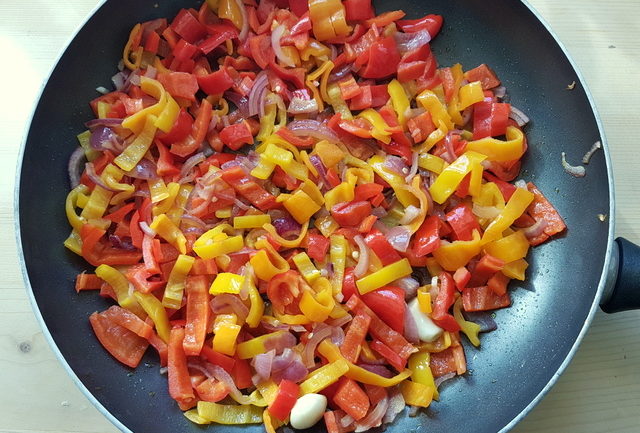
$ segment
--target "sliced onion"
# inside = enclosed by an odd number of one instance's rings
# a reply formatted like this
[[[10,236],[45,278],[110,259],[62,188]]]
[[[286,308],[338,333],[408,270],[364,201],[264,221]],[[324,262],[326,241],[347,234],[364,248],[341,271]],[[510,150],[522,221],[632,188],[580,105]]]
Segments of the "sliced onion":
[[[99,126],[105,126],[111,128],[118,127],[122,125],[123,119],[117,118],[102,118],[98,119],[93,119],[85,123],[85,126],[91,130]]]
[[[379,427],[382,423],[382,418],[386,413],[389,406],[389,399],[386,395],[376,406],[376,407],[371,410],[368,415],[359,421],[356,422],[356,426],[355,431],[357,433],[365,431],[375,427]]]
[[[348,431],[348,427],[355,422],[355,419],[351,416],[347,414],[345,414],[340,420],[340,424],[345,430],[343,431]]]
[[[265,71],[261,71],[256,77],[248,97],[248,112],[250,116],[259,115],[264,117],[264,110],[266,94],[267,94],[268,77]]]
[[[411,51],[424,45],[430,42],[431,38],[430,34],[425,30],[421,30],[413,33],[409,33],[397,32],[394,35],[398,49],[401,54]]]
[[[291,99],[287,112],[291,114],[309,114],[318,112],[318,102],[314,99],[305,99],[296,96]]]
[[[304,120],[297,120],[289,123],[287,127],[295,136],[307,136],[315,138],[319,140],[326,140],[335,143],[339,142],[338,136],[330,129],[327,126],[316,120],[308,119]]]
[[[530,120],[523,112],[512,105],[511,108],[509,115],[509,118],[513,119],[517,123],[519,127],[522,127],[527,124]]]
[[[333,83],[341,80],[347,76],[352,70],[352,64],[348,63],[347,63],[342,66],[336,70],[332,71],[332,72],[329,76],[328,81],[329,83]]]
[[[494,95],[495,97],[503,99],[506,95],[506,87],[504,86],[499,86],[493,89]]]
[[[418,152],[413,152],[412,157],[412,164],[410,168],[409,173],[405,178],[406,183],[410,183],[411,179],[418,173],[418,161],[419,157]]]
[[[304,350],[302,354],[302,362],[307,368],[311,368],[315,363],[315,351],[319,343],[325,339],[331,336],[332,332],[332,328],[323,324],[320,324],[315,327],[308,341],[305,346]]]
[[[463,315],[466,320],[476,323],[480,326],[480,332],[490,332],[497,329],[497,325],[490,312],[464,312],[463,310]]]
[[[600,141],[596,141],[592,146],[589,151],[586,152],[582,159],[583,164],[589,164],[590,160],[593,155],[597,150],[602,148],[602,145]]]
[[[403,334],[407,341],[414,344],[418,344],[420,342],[418,330],[417,325],[413,316],[409,310],[408,306],[405,306],[404,323],[404,332]]]
[[[494,206],[484,206],[473,203],[472,213],[480,218],[492,219],[496,217],[501,213],[500,209]]]
[[[181,177],[185,177],[195,167],[206,159],[203,153],[199,152],[188,158],[184,163],[181,169],[180,174]]]
[[[90,180],[102,188],[108,191],[115,192],[117,191],[104,183],[101,177],[97,175],[93,163],[87,162],[85,165],[85,171]]]
[[[386,235],[389,231],[390,229],[387,225],[382,222],[378,220],[378,221],[375,222],[373,227],[379,231]]]
[[[242,118],[250,117],[249,110],[249,100],[247,97],[243,96],[236,92],[232,91],[228,91],[224,93],[224,97],[228,100],[232,102],[237,108]],[[228,115],[221,117],[222,121],[225,126],[229,126],[230,124]]]
[[[544,219],[537,220],[532,226],[528,227],[523,230],[525,236],[530,240],[534,239],[544,233],[544,231],[548,225],[548,222]]]
[[[449,163],[452,163],[456,158],[455,150],[453,144],[452,130],[446,135],[444,142],[446,151],[442,156],[443,159]]]
[[[238,39],[243,43],[246,38],[249,31],[249,22],[248,18],[244,4],[242,0],[235,0],[236,4],[240,11],[242,19],[242,27],[239,34]]]
[[[125,71],[121,71],[114,75],[111,79],[112,83],[114,84],[115,90],[120,91],[125,91],[125,92],[129,89],[125,89],[125,84],[127,80],[129,74]]]
[[[235,401],[241,404],[247,405],[251,403],[251,399],[247,396],[243,395],[237,387],[231,376],[221,367],[217,365],[209,364],[209,362],[206,366],[207,371],[214,377],[219,381],[224,383],[226,387],[230,390],[230,394]]]
[[[361,235],[355,235],[354,240],[358,246],[359,250],[359,255],[358,262],[354,270],[354,275],[359,278],[363,276],[367,272],[369,268],[370,257],[369,253],[369,249]]]
[[[271,45],[274,52],[276,56],[282,63],[288,67],[294,67],[295,65],[294,61],[287,55],[283,51],[280,42],[281,37],[285,34],[286,29],[281,23],[272,31],[271,38]]]
[[[404,214],[400,220],[399,221],[400,224],[407,224],[411,223],[414,219],[420,215],[421,211],[419,208],[413,205],[410,205],[405,208]]]
[[[566,160],[566,156],[565,152],[561,152],[562,161],[562,165],[565,172],[575,177],[584,177],[586,174],[586,170],[584,166],[573,166],[569,164]]]
[[[289,349],[297,344],[297,340],[295,336],[288,332],[283,333],[269,338],[264,342],[265,350],[275,349],[278,354],[283,352],[287,349]]]
[[[148,65],[145,73],[145,77],[152,79],[155,79],[157,75],[157,69],[153,66],[152,65]]]
[[[401,176],[406,176],[409,171],[409,169],[402,158],[392,155],[387,155],[385,158],[384,165],[386,168]]]
[[[259,377],[264,381],[270,379],[272,367],[275,356],[275,350],[271,350],[265,353],[256,355],[251,362],[251,364]]]
[[[150,236],[152,238],[156,236],[156,232],[152,229],[150,227],[145,221],[140,221],[139,224],[140,229],[148,236]]]
[[[435,379],[435,383],[436,387],[439,387],[442,383],[455,377],[457,373],[453,372],[449,372],[451,373],[448,373]]]
[[[320,158],[316,155],[311,155],[309,158],[311,163],[318,172],[320,180],[326,185],[328,185],[327,176],[327,172],[325,167]]]
[[[335,327],[341,327],[346,324],[350,322],[353,318],[350,314],[346,314],[345,316],[335,319],[332,320],[327,322],[330,326]]]
[[[103,126],[97,126],[91,133],[90,140],[90,144],[93,149],[98,151],[111,150],[116,152],[120,152],[120,142],[117,136],[110,127]]]
[[[405,299],[409,300],[415,297],[418,287],[419,289],[420,284],[417,280],[409,276],[395,280],[392,285],[403,289],[405,293]]]
[[[389,406],[383,418],[383,424],[391,423],[396,419],[397,415],[401,413],[404,409],[406,404],[404,398],[402,394],[398,389],[394,389],[390,394],[389,400]]]
[[[278,234],[284,238],[291,235],[296,235],[300,233],[301,227],[293,218],[289,217],[285,217],[283,218],[279,218],[273,221],[272,223],[276,230]]]
[[[345,333],[343,329],[339,327],[333,327],[332,330],[331,336],[331,340],[335,345],[340,346],[344,343]]]
[[[214,296],[210,303],[211,310],[216,314],[227,313],[225,314],[231,313],[235,314],[241,321],[245,320],[249,313],[248,307],[242,302],[238,296],[227,293],[222,293]]]
[[[397,226],[389,229],[386,235],[387,239],[394,249],[401,252],[406,252],[410,241],[411,235],[411,231],[405,226]]]
[[[276,383],[284,379],[294,382],[299,382],[307,376],[308,370],[302,362],[300,354],[288,347],[281,355],[275,357],[272,368],[272,377]]]
[[[132,251],[136,250],[136,248],[131,242],[131,238],[124,238],[124,239],[119,236],[114,234],[109,234],[109,240],[113,247],[116,248],[125,250]]]
[[[383,377],[388,378],[393,377],[393,372],[383,365],[374,364],[370,363],[359,363],[358,366],[366,370]],[[386,361],[383,362],[386,363]]]
[[[126,173],[127,176],[138,179],[150,179],[158,177],[156,164],[152,161],[144,157],[132,170]]]
[[[68,162],[68,173],[71,187],[74,188],[79,185],[82,172],[82,168],[85,161],[85,153],[83,147],[77,147],[71,155]]]

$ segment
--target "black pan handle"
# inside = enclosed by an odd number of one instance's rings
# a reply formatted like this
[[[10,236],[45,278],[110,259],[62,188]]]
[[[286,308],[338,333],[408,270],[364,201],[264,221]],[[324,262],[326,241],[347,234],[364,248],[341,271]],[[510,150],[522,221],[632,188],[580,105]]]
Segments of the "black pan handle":
[[[637,245],[623,238],[616,238],[614,247],[618,250],[618,258],[617,277],[610,296],[604,296],[600,306],[605,313],[612,313],[634,309],[640,309],[640,246]]]

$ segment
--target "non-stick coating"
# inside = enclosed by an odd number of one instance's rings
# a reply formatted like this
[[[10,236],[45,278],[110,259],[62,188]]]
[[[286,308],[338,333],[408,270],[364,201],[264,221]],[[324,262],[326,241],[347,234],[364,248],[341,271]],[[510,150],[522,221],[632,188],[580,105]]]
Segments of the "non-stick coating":
[[[405,416],[388,431],[497,432],[523,411],[553,377],[569,353],[594,302],[605,259],[609,222],[599,222],[596,214],[609,214],[609,195],[604,154],[595,154],[584,179],[575,179],[562,171],[559,152],[564,151],[575,164],[600,136],[594,115],[578,77],[554,39],[525,5],[513,0],[441,0],[423,1],[402,0],[375,3],[379,10],[404,9],[412,19],[433,12],[445,16],[444,28],[432,46],[442,66],[460,62],[467,69],[484,62],[490,65],[508,88],[512,103],[533,118],[528,130],[529,152],[525,158],[522,179],[534,181],[564,215],[569,229],[567,234],[532,251],[526,283],[513,282],[513,307],[497,312],[498,330],[482,337],[482,349],[467,347],[469,373],[442,386],[441,399],[415,419]],[[119,364],[97,343],[88,323],[88,315],[110,304],[93,293],[74,294],[73,285],[75,274],[90,267],[61,245],[70,231],[64,214],[64,201],[68,188],[66,163],[77,142],[74,136],[84,130],[83,123],[92,116],[87,102],[96,96],[96,86],[109,87],[129,31],[135,23],[154,18],[172,16],[182,7],[198,7],[195,1],[113,0],[103,6],[78,34],[55,69],[37,107],[25,149],[20,182],[19,206],[22,246],[29,278],[37,305],[57,347],[80,380],[110,413],[134,432],[172,433],[201,431],[183,417],[176,404],[168,397],[166,377],[159,374],[158,358],[149,353],[135,372]],[[213,431],[226,431],[240,428],[215,426]],[[565,90],[572,81],[577,82],[574,90]],[[262,427],[254,426],[251,431],[260,432]]]

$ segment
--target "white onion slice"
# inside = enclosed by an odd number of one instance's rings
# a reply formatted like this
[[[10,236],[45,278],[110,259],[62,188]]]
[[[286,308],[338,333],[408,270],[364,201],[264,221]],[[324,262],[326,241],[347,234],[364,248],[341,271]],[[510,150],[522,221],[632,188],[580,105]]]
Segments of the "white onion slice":
[[[527,124],[530,120],[522,111],[513,106],[511,106],[510,115],[509,113],[509,118],[513,119],[518,125],[518,126],[522,127]]]
[[[575,177],[584,177],[586,174],[586,169],[582,166],[573,166],[569,164],[566,160],[566,156],[565,152],[562,152],[561,155],[562,161],[562,165],[565,172]]]
[[[353,238],[359,248],[359,257],[358,262],[354,270],[354,275],[359,278],[363,276],[367,271],[369,267],[370,256],[369,255],[369,250],[363,239],[361,235],[358,235]]]
[[[276,56],[282,63],[288,67],[294,67],[295,65],[293,61],[289,56],[284,53],[280,44],[280,39],[285,34],[286,28],[280,23],[273,31],[271,35],[271,44],[273,49]]]

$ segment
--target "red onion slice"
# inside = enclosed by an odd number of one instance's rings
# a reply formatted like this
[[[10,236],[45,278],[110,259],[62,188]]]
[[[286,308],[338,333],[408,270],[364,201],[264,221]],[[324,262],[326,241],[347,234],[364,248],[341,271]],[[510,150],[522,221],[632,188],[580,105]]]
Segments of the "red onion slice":
[[[156,232],[152,229],[150,227],[145,221],[140,221],[139,224],[140,229],[148,236],[152,238],[154,238],[156,236]]]
[[[180,174],[181,179],[191,172],[191,170],[206,159],[203,153],[199,152],[188,158],[184,163],[181,169]]]
[[[82,166],[85,161],[85,153],[83,147],[77,147],[71,155],[68,162],[68,172],[71,188],[75,188],[79,185],[82,172]]]
[[[240,299],[240,298],[232,294],[226,293],[215,295],[210,302],[211,309],[215,314],[230,313],[236,314],[241,321],[245,320],[249,313],[249,309]]]
[[[383,424],[385,424],[393,422],[399,413],[400,414],[404,409],[406,404],[403,396],[401,392],[396,388],[390,392],[389,402],[389,406],[383,418]]]
[[[412,222],[415,218],[419,216],[421,211],[418,207],[412,205],[408,205],[405,209],[404,215],[402,217],[399,221],[400,224],[408,224]]]
[[[98,119],[93,119],[85,123],[85,126],[91,130],[99,126],[105,126],[111,128],[121,126],[123,119],[117,118],[100,118]]]
[[[307,368],[311,368],[315,363],[315,351],[319,343],[325,339],[331,336],[332,332],[332,328],[323,324],[318,324],[315,328],[312,333],[310,338],[306,344],[304,350],[302,354],[302,362]]]
[[[298,235],[301,229],[301,227],[293,218],[289,217],[274,219],[272,223],[275,228],[278,234],[284,238],[288,237],[286,236]]]
[[[214,377],[221,382],[223,382],[230,391],[230,394],[235,401],[241,404],[247,405],[251,403],[251,399],[247,396],[242,394],[235,384],[231,376],[221,367],[217,365],[210,364],[206,364],[206,368],[209,373]]]
[[[275,350],[271,350],[263,354],[259,354],[254,357],[251,363],[258,376],[261,380],[259,381],[264,381],[270,379],[272,367],[275,356]]]
[[[269,84],[268,77],[265,71],[261,71],[256,77],[248,97],[248,111],[250,116],[258,115],[264,116],[265,99],[267,92],[267,85]]]
[[[418,161],[419,157],[418,152],[413,152],[412,157],[412,164],[408,174],[405,178],[406,183],[410,183],[411,179],[418,173]]]
[[[242,118],[250,117],[249,110],[249,100],[247,97],[243,96],[238,93],[232,91],[228,91],[224,93],[225,99],[231,101],[237,108]],[[230,125],[229,119],[227,114],[226,116],[222,116],[221,120],[226,127]]]
[[[362,432],[381,425],[383,416],[385,415],[389,406],[389,398],[385,396],[369,413],[366,417],[356,422],[356,426],[355,431],[357,433]]]
[[[383,365],[374,364],[370,363],[359,363],[358,366],[366,370],[378,375],[382,377],[389,378],[393,377],[393,372]]]
[[[522,111],[513,106],[512,105],[510,110],[509,117],[509,118],[513,119],[517,123],[519,127],[522,127],[526,125],[530,120]]]
[[[318,102],[314,99],[307,100],[300,97],[293,97],[290,102],[287,112],[291,114],[309,114],[318,112]]]
[[[403,289],[405,293],[405,299],[409,300],[415,297],[418,288],[420,284],[417,280],[411,277],[405,277],[396,280],[391,284],[395,286]]]
[[[539,236],[544,233],[544,231],[548,225],[548,223],[545,219],[541,219],[536,221],[533,225],[524,229],[523,230],[525,236],[530,240],[535,238]]]
[[[456,375],[456,373],[455,372],[451,372],[442,376],[435,378],[435,383],[436,387],[439,387],[442,383],[455,377]]]
[[[405,226],[397,226],[389,229],[386,235],[387,239],[394,249],[401,252],[406,252],[411,238],[411,233],[409,229]]]
[[[271,376],[276,383],[284,379],[286,379],[294,382],[298,382],[304,379],[309,372],[302,362],[300,354],[290,348],[286,348],[282,354],[274,358]]]
[[[152,161],[144,157],[132,170],[126,173],[127,176],[138,179],[152,179],[158,177],[156,164]]]
[[[358,262],[354,270],[354,275],[359,278],[365,274],[369,268],[370,256],[368,247],[364,241],[361,235],[355,235],[354,240],[358,246],[359,250],[359,255]]]
[[[431,38],[430,34],[425,30],[421,30],[413,33],[408,33],[396,32],[394,35],[400,55],[420,47],[430,42]]]
[[[339,142],[338,136],[330,129],[327,126],[316,120],[308,119],[304,120],[297,120],[289,123],[287,127],[295,136],[307,136],[321,140],[326,140],[335,143]]]
[[[90,180],[102,188],[108,191],[114,192],[118,191],[105,184],[100,176],[96,172],[93,163],[89,162],[85,164],[85,171]]]
[[[285,332],[285,333],[269,338],[264,342],[265,350],[275,349],[277,353],[282,353],[288,349],[289,349],[297,344],[297,340],[295,336],[289,332]]]
[[[353,318],[350,314],[346,314],[345,316],[335,319],[328,321],[327,324],[333,327],[341,327],[350,322]]]
[[[391,171],[403,177],[407,175],[409,171],[409,169],[402,158],[392,155],[387,155],[384,162],[384,166]]]

